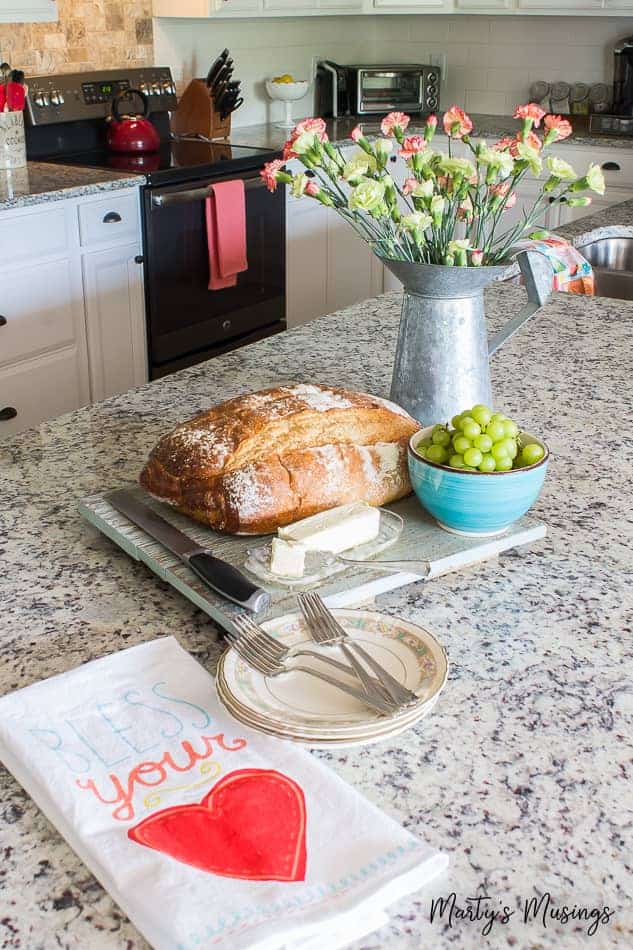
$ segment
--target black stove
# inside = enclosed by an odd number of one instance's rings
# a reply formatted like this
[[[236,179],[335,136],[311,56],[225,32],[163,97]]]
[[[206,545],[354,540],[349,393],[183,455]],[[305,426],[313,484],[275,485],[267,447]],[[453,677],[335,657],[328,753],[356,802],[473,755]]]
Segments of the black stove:
[[[260,165],[274,157],[275,153],[268,149],[241,146],[223,142],[206,142],[195,137],[175,136],[161,141],[159,152],[134,154],[114,153],[103,147],[61,154],[41,155],[40,160],[59,164],[106,169],[116,171],[142,174],[146,176],[149,185],[185,181],[205,175],[215,175],[250,167],[255,162]]]
[[[169,118],[177,103],[170,70],[162,66],[143,69],[117,70],[61,76],[30,77],[27,104],[27,154],[29,159],[146,176],[141,189],[144,277],[150,378],[156,378],[285,329],[285,200],[282,188],[270,195],[258,174],[263,164],[279,154],[271,150],[206,140],[196,135],[173,135]],[[215,182],[242,178],[246,197],[246,234],[248,269],[238,275],[236,285],[219,290],[209,290],[209,255],[206,227],[206,203]],[[130,89],[141,89],[150,99],[150,119],[159,132],[161,143],[158,152],[137,154],[111,153],[105,146],[108,117],[113,94]]]

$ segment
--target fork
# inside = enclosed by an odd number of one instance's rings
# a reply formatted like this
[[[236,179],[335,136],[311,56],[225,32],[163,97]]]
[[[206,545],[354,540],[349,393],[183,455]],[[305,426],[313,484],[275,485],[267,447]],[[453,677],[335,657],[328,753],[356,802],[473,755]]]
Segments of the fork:
[[[315,642],[323,644],[340,645],[348,659],[353,649],[357,654],[371,669],[390,700],[401,708],[420,702],[419,698],[415,693],[404,686],[389,673],[357,642],[351,638],[328,609],[318,594],[312,593],[298,594],[298,603],[309,630]]]
[[[351,667],[323,654],[304,649],[294,650],[281,644],[271,636],[249,616],[238,616],[233,619],[234,625],[237,629],[239,634],[249,637],[251,642],[255,644],[259,651],[275,662],[283,664],[292,657],[301,656],[307,656],[316,659],[333,667],[352,677],[359,679],[364,688],[368,698],[382,705],[394,706],[394,704],[376,679],[371,677],[351,653],[348,657]]]
[[[266,677],[273,677],[294,672],[303,672],[327,683],[358,700],[364,705],[383,716],[390,716],[395,708],[385,702],[371,699],[362,691],[340,681],[330,675],[314,669],[297,665],[288,668],[282,660],[273,658],[265,653],[255,638],[248,634],[237,634],[227,630],[226,637],[231,646],[248,665]]]

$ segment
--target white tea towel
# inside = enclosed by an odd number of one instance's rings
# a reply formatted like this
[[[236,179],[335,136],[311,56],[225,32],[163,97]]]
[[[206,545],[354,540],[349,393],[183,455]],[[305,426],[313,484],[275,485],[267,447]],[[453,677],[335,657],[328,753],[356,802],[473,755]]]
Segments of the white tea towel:
[[[307,752],[294,745],[247,730],[228,716],[217,699],[213,678],[170,636],[114,654],[0,698],[0,758],[151,944],[160,950],[204,950],[209,947],[305,950],[340,947],[383,924],[386,906],[424,885],[447,867],[447,857],[422,843],[381,812]]]

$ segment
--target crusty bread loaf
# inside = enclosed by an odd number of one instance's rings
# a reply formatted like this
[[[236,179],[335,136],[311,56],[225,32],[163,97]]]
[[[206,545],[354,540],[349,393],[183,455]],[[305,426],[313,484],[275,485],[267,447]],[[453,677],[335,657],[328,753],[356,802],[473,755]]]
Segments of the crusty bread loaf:
[[[233,398],[178,426],[158,442],[140,476],[141,485],[153,495],[175,506],[178,510],[225,533],[269,533],[281,526],[338,505],[361,500],[378,506],[404,496],[411,491],[407,465],[407,440],[420,426],[400,408],[378,397],[311,384],[296,384]]]

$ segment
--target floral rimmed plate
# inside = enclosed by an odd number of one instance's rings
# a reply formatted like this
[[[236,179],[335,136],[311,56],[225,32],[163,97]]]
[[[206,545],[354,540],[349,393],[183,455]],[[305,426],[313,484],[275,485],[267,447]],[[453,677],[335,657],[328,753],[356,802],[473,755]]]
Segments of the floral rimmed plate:
[[[399,538],[402,532],[404,523],[401,516],[387,509],[380,508],[379,534],[373,540],[341,552],[341,557],[331,553],[311,551],[306,553],[305,570],[302,578],[290,578],[271,572],[269,568],[271,558],[272,540],[247,551],[247,558],[242,567],[255,577],[267,584],[298,591],[309,589],[321,583],[324,579],[347,569],[352,561],[370,560],[394,544]]]
[[[265,677],[253,670],[231,649],[220,660],[217,675],[218,695],[228,711],[244,723],[269,734],[311,744],[338,742],[352,743],[377,740],[408,728],[430,711],[446,681],[448,664],[444,649],[427,630],[406,620],[370,611],[342,610],[332,611],[352,638],[359,641],[395,677],[419,696],[419,703],[391,717],[380,716],[353,698],[305,673],[297,672],[275,677]],[[301,646],[342,659],[338,647],[320,647],[309,640],[301,618],[295,614],[269,621],[265,626],[269,633],[290,646]],[[332,672],[317,660],[301,657],[295,662]]]

